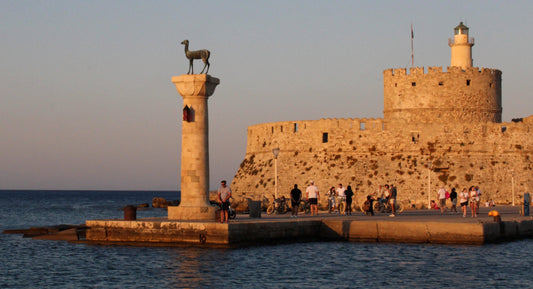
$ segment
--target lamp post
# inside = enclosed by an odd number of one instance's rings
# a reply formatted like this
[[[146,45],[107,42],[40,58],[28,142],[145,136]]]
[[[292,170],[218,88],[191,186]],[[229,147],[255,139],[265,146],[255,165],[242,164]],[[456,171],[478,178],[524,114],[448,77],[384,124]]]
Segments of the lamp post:
[[[514,170],[511,170],[511,174],[512,186],[512,206],[515,206],[515,197],[514,180]]]
[[[432,209],[431,208],[431,202],[430,198],[431,192],[431,173],[432,161],[428,161],[427,163],[428,169],[428,210]]]
[[[277,158],[279,154],[280,150],[279,148],[275,148],[272,150],[273,156],[274,154],[275,164],[275,199],[277,199],[278,184],[277,169]]]

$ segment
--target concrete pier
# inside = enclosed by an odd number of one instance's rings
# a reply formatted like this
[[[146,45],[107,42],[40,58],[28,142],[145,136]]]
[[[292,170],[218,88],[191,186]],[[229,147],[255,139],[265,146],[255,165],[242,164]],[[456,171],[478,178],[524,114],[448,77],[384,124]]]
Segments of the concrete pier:
[[[476,218],[468,217],[464,218],[459,214],[442,214],[431,211],[406,211],[393,219],[385,215],[369,217],[358,212],[351,216],[323,213],[318,216],[301,215],[297,218],[290,218],[289,214],[266,216],[260,219],[251,219],[244,215],[240,215],[228,224],[222,224],[214,222],[168,220],[167,218],[153,218],[130,221],[120,220],[93,220],[85,222],[89,228],[86,233],[86,241],[95,243],[166,245],[188,245],[232,247],[246,245],[256,245],[272,243],[291,242],[340,240],[356,242],[386,242],[409,243],[454,244],[467,244],[478,245],[533,237],[533,217],[519,217],[516,207],[500,207],[499,210],[503,221],[499,223],[494,222],[492,217],[487,216],[488,209],[482,208],[480,216]]]

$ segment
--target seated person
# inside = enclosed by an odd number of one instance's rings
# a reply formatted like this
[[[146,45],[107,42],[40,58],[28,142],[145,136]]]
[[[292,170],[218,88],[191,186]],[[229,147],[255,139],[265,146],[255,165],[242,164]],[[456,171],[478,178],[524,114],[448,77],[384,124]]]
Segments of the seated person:
[[[431,208],[436,210],[440,210],[440,206],[439,208],[437,204],[434,200],[431,200]]]
[[[369,195],[368,194],[367,199],[363,204],[363,209],[366,215],[371,216],[375,215],[374,214],[373,209],[373,203],[374,199]]]

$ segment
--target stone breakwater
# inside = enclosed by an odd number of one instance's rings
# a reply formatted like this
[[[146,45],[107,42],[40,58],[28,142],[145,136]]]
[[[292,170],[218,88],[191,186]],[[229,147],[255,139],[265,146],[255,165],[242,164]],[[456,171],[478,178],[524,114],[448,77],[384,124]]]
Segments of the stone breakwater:
[[[330,214],[322,214],[318,216],[302,216],[290,219],[288,215],[278,215],[255,219],[242,215],[228,224],[222,224],[215,222],[170,221],[165,218],[142,219],[133,221],[115,220],[87,220],[86,240],[91,243],[114,244],[175,245],[220,246],[227,247],[287,242],[342,240],[356,242],[387,242],[410,243],[455,244],[471,244],[475,245],[533,237],[533,219],[529,217],[519,217],[513,207],[502,209],[513,212],[502,213],[503,222],[496,222],[483,211],[479,218],[463,218],[457,214],[442,215],[439,213],[427,211],[409,211],[392,219],[386,215],[371,217],[359,215],[345,216]]]

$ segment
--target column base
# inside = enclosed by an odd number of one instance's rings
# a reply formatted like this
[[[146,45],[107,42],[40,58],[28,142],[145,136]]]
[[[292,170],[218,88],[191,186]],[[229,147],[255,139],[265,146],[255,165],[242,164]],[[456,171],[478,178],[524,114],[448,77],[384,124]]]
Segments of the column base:
[[[220,208],[213,206],[206,205],[204,206],[178,206],[168,206],[168,220],[193,221],[216,221],[216,212]]]

